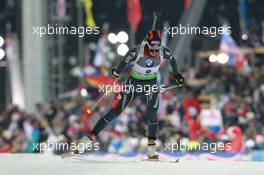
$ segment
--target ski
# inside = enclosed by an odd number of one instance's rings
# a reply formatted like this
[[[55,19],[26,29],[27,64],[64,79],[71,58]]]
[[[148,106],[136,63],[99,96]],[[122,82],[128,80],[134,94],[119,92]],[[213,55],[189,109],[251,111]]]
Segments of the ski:
[[[72,152],[69,152],[62,154],[59,156],[63,159],[70,158],[79,157],[83,156],[81,154],[77,154]]]
[[[140,161],[152,162],[156,162],[171,163],[178,163],[179,162],[179,158],[173,159],[167,159],[169,160],[161,159],[153,159],[145,158],[147,159],[143,159]]]

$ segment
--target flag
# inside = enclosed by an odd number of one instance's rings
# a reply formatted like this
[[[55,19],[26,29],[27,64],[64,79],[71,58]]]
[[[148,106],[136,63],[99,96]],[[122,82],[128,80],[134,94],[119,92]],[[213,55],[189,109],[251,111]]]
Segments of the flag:
[[[94,27],[96,26],[95,21],[93,17],[92,10],[92,0],[83,0],[81,1],[85,4],[84,5],[86,16],[86,25],[89,27]]]
[[[136,32],[139,24],[141,20],[142,16],[141,8],[140,3],[140,1],[138,0],[127,0],[127,19],[131,26],[133,32]]]
[[[184,0],[184,8],[185,10],[189,8],[192,2],[192,0]]]
[[[247,1],[245,0],[239,0],[239,16],[240,20],[239,18],[240,22],[239,20],[240,24],[240,29],[242,33],[243,34],[247,33],[248,28],[249,24],[249,22],[247,12]]]
[[[64,17],[66,13],[66,4],[65,0],[57,0],[56,5],[56,13],[58,17]]]
[[[19,50],[18,52],[19,47],[18,43],[19,43],[18,39],[15,34],[14,36],[10,34],[9,34],[6,39],[6,57],[8,62],[9,68],[10,79],[11,87],[12,104],[18,105],[20,109],[25,109],[26,105],[25,96],[25,87],[23,83],[22,73],[21,66],[21,61],[19,55]]]
[[[159,98],[159,107],[157,113],[158,119],[164,119],[166,114],[166,110],[167,100],[166,101],[165,96],[163,93],[159,93],[161,94],[156,98]]]
[[[86,65],[82,73],[83,73],[83,77],[92,76],[99,76],[100,74],[98,70],[94,67],[92,65],[88,64],[89,65]]]
[[[243,69],[246,63],[246,62],[243,57],[243,55],[239,48],[231,36],[231,35],[226,32],[223,32],[222,36],[221,34],[220,47],[220,52],[228,54],[229,58],[228,63],[226,63],[230,66],[235,67],[239,69]],[[223,26],[224,29],[227,26]]]
[[[103,66],[105,58],[106,50],[107,34],[105,33],[103,33],[99,39],[97,43],[96,51],[94,59],[93,64],[97,67]]]
[[[87,76],[85,79],[87,84],[92,87],[97,88],[105,86],[106,88],[106,86],[110,86],[114,84],[115,81],[115,86],[111,88],[115,88],[114,87],[118,90],[115,91],[120,91],[122,88],[122,83],[118,82],[117,81],[116,83],[114,78],[100,75],[101,76]]]

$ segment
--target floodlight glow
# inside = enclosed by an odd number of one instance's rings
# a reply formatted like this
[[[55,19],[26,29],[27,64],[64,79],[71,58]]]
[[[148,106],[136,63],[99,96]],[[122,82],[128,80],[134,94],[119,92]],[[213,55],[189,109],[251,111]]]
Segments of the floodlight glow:
[[[127,42],[129,38],[128,34],[124,31],[120,31],[117,35],[117,39],[119,43],[126,43]]]
[[[113,33],[109,33],[108,36],[108,41],[113,44],[116,44],[118,39],[117,40],[117,35]]]
[[[117,48],[117,53],[121,56],[125,56],[125,55],[128,51],[129,49],[127,45],[125,44],[120,44]]]
[[[224,53],[221,53],[217,55],[217,61],[221,64],[226,64],[229,60],[229,56],[228,55]]]

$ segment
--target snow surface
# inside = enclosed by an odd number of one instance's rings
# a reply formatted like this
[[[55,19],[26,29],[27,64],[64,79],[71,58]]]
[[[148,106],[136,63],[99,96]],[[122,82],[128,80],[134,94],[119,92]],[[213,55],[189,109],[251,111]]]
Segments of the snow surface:
[[[264,175],[264,162],[255,162],[221,161],[187,160],[182,160],[178,163],[156,162],[149,162],[132,159],[119,158],[112,161],[101,157],[93,158],[71,158],[63,159],[59,156],[34,154],[0,154],[0,175],[71,175],[132,175],[153,175],[157,174],[162,175],[168,174],[173,175]]]

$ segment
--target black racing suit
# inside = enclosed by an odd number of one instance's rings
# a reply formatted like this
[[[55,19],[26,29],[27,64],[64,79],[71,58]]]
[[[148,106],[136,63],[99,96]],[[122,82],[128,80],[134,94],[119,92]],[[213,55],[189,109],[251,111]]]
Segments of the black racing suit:
[[[173,70],[176,75],[177,73],[177,66],[175,58],[172,55],[169,49],[163,46],[160,51],[162,54],[159,53],[156,58],[151,58],[147,57],[144,53],[140,55],[140,46],[138,46],[128,51],[123,60],[119,64],[116,70],[117,73],[120,74],[124,67],[129,63],[133,65],[132,70],[129,74],[129,78],[124,83],[125,87],[134,87],[134,89],[124,88],[127,89],[119,93],[110,110],[110,111],[100,118],[91,132],[92,135],[97,136],[101,130],[103,130],[106,126],[106,125],[119,116],[119,115],[125,108],[129,104],[138,96],[144,96],[144,103],[147,104],[148,129],[148,140],[156,140],[156,134],[158,125],[157,116],[156,116],[159,104],[159,91],[155,90],[154,92],[150,87],[157,86],[157,75],[162,58],[169,60]],[[138,86],[144,86],[143,90],[138,90]]]

